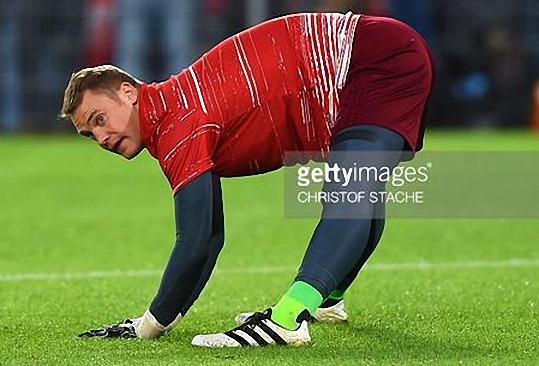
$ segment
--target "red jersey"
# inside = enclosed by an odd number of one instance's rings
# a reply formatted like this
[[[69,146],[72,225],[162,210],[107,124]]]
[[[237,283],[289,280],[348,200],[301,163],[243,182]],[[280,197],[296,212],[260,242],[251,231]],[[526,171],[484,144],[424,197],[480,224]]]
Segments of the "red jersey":
[[[330,132],[335,122],[339,105],[339,92],[344,86],[352,52],[352,44],[359,15],[349,14],[312,13],[291,15],[265,22],[227,39],[205,54],[191,66],[161,83],[143,84],[140,89],[140,122],[143,141],[151,155],[157,158],[174,192],[202,173],[209,170],[222,177],[242,176],[263,173],[283,167],[284,152],[310,152],[291,163],[302,162],[320,156],[324,157],[329,150]]]

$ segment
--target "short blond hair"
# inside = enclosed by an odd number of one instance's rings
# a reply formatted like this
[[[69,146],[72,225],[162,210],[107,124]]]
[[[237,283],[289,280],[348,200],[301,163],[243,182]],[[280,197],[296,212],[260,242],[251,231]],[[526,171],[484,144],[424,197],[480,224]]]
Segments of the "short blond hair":
[[[82,102],[82,96],[85,90],[89,90],[109,92],[118,90],[120,86],[123,82],[127,82],[136,87],[140,86],[141,82],[123,70],[113,65],[103,65],[99,66],[86,68],[72,74],[65,91],[60,118],[73,120],[73,113],[79,107]]]

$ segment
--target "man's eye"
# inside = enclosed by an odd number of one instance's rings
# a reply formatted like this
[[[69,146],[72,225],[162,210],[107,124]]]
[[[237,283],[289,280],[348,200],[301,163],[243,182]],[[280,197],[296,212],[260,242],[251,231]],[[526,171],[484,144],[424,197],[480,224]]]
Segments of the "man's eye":
[[[99,126],[103,126],[105,123],[105,121],[104,116],[100,115],[98,115],[95,120],[97,125]]]

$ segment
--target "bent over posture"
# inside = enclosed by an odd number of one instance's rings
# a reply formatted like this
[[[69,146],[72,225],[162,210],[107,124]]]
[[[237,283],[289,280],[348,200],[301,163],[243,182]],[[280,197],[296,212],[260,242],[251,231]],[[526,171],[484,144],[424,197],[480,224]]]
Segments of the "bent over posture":
[[[176,241],[156,296],[142,317],[82,334],[88,336],[156,338],[172,328],[187,312],[199,295],[211,274],[224,241],[223,212],[220,181],[222,177],[248,176],[278,169],[285,164],[285,151],[296,158],[286,164],[304,163],[310,160],[325,160],[335,164],[393,168],[422,148],[424,108],[431,90],[433,67],[426,43],[414,30],[397,20],[353,14],[313,13],[292,15],[268,21],[225,40],[187,68],[163,82],[148,84],[139,81],[120,69],[108,65],[84,69],[73,74],[66,89],[62,113],[72,121],[80,134],[94,139],[102,148],[131,159],[145,148],[157,159],[173,190],[176,221]],[[326,203],[293,283],[273,307],[262,312],[238,316],[239,327],[222,333],[196,336],[191,343],[199,346],[224,347],[276,344],[302,344],[310,341],[307,322],[312,316],[320,320],[345,320],[347,315],[342,300],[345,292],[376,247],[384,227],[384,204],[364,201],[357,204]],[[357,181],[348,188],[356,190],[384,189],[383,184]],[[334,189],[328,181],[323,190]]]

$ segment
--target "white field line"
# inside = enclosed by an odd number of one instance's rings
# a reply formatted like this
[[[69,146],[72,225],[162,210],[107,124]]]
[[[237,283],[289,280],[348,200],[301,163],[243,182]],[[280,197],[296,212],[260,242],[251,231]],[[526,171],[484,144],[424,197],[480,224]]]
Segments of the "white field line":
[[[495,261],[479,260],[444,262],[426,262],[378,263],[366,266],[366,270],[382,271],[425,270],[447,270],[464,269],[468,268],[473,269],[479,269],[533,267],[539,267],[539,259],[509,259],[511,260]],[[62,273],[28,273],[0,274],[0,282],[46,281],[65,281],[83,279],[92,279],[120,277],[122,278],[137,277],[152,277],[161,275],[163,271],[157,270],[115,270],[113,271],[97,271]],[[216,269],[215,274],[261,274],[284,273],[293,273],[297,269],[289,266],[263,266],[259,267],[245,267]]]

